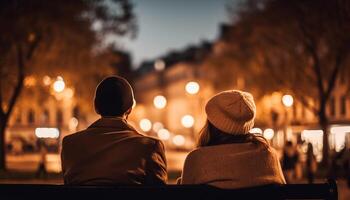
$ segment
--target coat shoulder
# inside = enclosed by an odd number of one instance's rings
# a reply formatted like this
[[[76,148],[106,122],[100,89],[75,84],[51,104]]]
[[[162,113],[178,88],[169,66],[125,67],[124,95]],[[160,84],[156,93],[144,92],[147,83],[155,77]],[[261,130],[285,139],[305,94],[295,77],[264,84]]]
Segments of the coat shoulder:
[[[139,136],[141,137],[136,137],[135,140],[137,140],[142,144],[149,147],[153,147],[160,148],[164,149],[164,145],[162,141],[154,137],[147,136],[141,135]]]

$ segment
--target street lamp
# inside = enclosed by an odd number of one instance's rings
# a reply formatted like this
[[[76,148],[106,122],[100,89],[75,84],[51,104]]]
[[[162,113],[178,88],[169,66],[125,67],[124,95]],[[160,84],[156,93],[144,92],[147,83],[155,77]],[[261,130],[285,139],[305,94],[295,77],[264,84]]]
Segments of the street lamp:
[[[62,92],[65,88],[65,83],[62,77],[60,76],[59,75],[53,85],[53,87],[54,91],[58,93]]]
[[[293,106],[294,101],[293,96],[292,96],[288,94],[287,94],[282,97],[282,102],[285,107],[285,123],[284,138],[284,142],[286,142],[288,134],[287,135],[288,129],[288,127],[290,123],[288,113],[288,109]]]
[[[198,83],[193,81],[189,82],[188,82],[185,87],[186,92],[193,95],[193,94],[197,94],[199,91],[200,87]]]
[[[285,107],[291,107],[293,104],[294,100],[292,96],[290,95],[284,95],[282,98],[282,102]]]
[[[153,101],[154,105],[157,109],[162,109],[166,106],[167,102],[166,98],[164,96],[160,95],[159,95],[155,97]]]

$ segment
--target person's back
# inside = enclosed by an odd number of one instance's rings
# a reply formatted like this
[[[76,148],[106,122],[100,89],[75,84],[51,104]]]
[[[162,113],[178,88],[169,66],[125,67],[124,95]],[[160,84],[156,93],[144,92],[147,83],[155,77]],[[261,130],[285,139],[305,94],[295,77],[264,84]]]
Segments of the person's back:
[[[106,95],[100,94],[99,90],[105,90],[101,85],[103,81],[96,90],[95,107],[97,111],[102,117],[85,130],[65,137],[63,141],[61,154],[62,166],[62,170],[65,184],[82,185],[140,184],[165,184],[167,179],[166,162],[163,143],[155,138],[147,137],[139,133],[131,126],[126,122],[127,115],[131,110],[133,98],[124,99],[120,104],[125,105],[125,102],[129,102],[124,108],[115,110],[109,104],[114,104],[116,100],[113,100],[113,96],[107,92],[107,97],[112,96],[109,102],[98,100],[102,96],[104,100]],[[117,87],[120,87],[120,77],[113,77],[105,79],[115,84],[117,78]],[[115,94],[120,98],[121,94]]]
[[[284,179],[275,150],[261,142],[259,143],[246,142],[248,143],[226,144],[204,147],[195,150],[189,154],[185,162],[182,184],[209,184],[221,188],[239,188],[263,185],[284,183]]]
[[[260,136],[250,134],[249,130],[253,127],[255,115],[255,105],[252,96],[248,93],[233,90],[220,93],[211,98],[206,105],[207,122],[200,134],[198,145],[199,148],[191,152],[186,158],[181,180],[181,184],[207,184],[221,188],[225,188],[229,189],[255,186],[273,184],[283,184],[285,182],[277,154],[273,148],[269,146],[268,142]]]

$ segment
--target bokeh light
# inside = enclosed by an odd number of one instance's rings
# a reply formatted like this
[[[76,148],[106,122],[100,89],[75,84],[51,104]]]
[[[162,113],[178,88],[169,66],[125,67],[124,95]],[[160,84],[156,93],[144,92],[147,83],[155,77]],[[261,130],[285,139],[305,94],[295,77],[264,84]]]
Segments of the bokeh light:
[[[179,146],[183,146],[185,144],[185,140],[184,136],[180,135],[175,135],[177,136],[174,136],[172,140],[174,144],[174,145]]]
[[[186,115],[182,117],[181,120],[181,124],[186,128],[191,128],[194,124],[194,120],[193,116],[189,115]]]
[[[158,132],[160,130],[164,128],[163,124],[160,122],[155,122],[153,125],[153,130],[154,132]]]
[[[165,107],[167,103],[167,101],[165,97],[161,95],[159,95],[155,97],[153,101],[154,105],[157,109],[161,109]]]
[[[144,119],[140,120],[140,121],[139,125],[142,131],[147,132],[151,130],[152,126],[152,124],[150,120],[148,119]]]
[[[199,92],[200,87],[198,83],[193,81],[189,82],[188,82],[185,87],[186,92],[190,94],[195,94]]]
[[[291,107],[292,106],[294,101],[292,96],[290,95],[285,95],[282,97],[282,101],[284,105],[284,106],[289,107]]]
[[[158,137],[162,140],[168,140],[170,137],[170,132],[166,129],[162,128],[164,129],[160,129],[157,133]]]
[[[63,91],[65,88],[65,83],[62,77],[58,76],[60,77],[57,77],[56,81],[54,82],[53,87],[54,91],[59,93]]]
[[[267,129],[265,129],[263,133],[263,137],[264,137],[269,140],[271,140],[274,136],[274,130],[269,128]]]

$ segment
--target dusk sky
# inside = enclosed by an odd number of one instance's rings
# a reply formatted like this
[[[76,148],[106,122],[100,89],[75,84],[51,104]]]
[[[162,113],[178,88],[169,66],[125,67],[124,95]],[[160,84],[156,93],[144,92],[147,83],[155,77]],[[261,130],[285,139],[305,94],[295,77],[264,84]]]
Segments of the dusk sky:
[[[228,16],[226,10],[226,5],[233,1],[227,0],[178,0],[174,1],[168,0],[131,0],[134,4],[139,27],[139,31],[136,39],[132,40],[127,40],[120,44],[123,49],[129,50],[132,54],[134,64],[137,65],[143,60],[156,58],[167,53],[170,50],[180,50],[191,44],[198,44],[202,40],[214,40],[217,36],[219,29],[219,24],[228,21]]]

